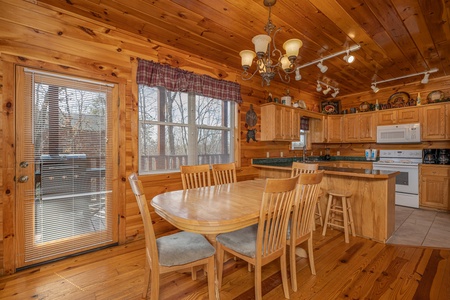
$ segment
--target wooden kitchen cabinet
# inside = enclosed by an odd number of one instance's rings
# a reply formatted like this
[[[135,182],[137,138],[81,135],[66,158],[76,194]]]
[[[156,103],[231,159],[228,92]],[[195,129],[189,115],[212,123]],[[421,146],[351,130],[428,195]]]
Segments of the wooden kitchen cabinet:
[[[441,140],[445,140],[448,136],[446,132],[446,123],[449,122],[446,114],[446,110],[444,106],[440,104],[434,105],[426,105],[421,108],[421,114],[422,124],[421,128],[422,134],[422,140],[425,141]]]
[[[450,166],[442,165],[427,165],[421,164],[419,170],[420,174],[419,195],[420,206],[429,208],[433,208],[445,210],[450,210],[450,205],[449,207],[450,199],[449,187],[450,185]]]
[[[342,142],[343,140],[343,116],[341,115],[329,115],[327,119],[327,142],[329,143],[338,142]]]
[[[293,141],[292,132],[292,108],[282,105],[270,104],[272,105],[265,105],[261,106],[261,141]]]
[[[316,119],[310,118],[309,123],[310,129],[310,137],[311,143],[324,143],[328,140],[326,140],[327,136],[326,132],[327,120],[323,115],[320,119]]]
[[[420,113],[418,107],[411,107],[409,108],[403,108],[393,109],[378,111],[377,115],[378,115],[377,125],[384,125],[401,124],[416,123],[420,122]]]
[[[446,123],[446,140],[450,140],[450,103],[446,103],[445,106],[446,115],[445,119]]]
[[[343,117],[344,127],[344,142],[360,142],[362,141],[367,142],[376,142],[376,136],[375,113],[359,113],[357,114],[346,115]]]

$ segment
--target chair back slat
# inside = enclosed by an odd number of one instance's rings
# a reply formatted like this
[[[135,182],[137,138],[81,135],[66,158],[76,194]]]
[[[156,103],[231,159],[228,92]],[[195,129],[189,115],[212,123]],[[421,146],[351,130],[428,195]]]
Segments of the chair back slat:
[[[237,182],[236,169],[235,163],[233,162],[234,163],[220,164],[214,164],[213,163],[212,168],[214,183],[215,185],[219,185],[224,184],[233,183]]]
[[[295,207],[292,221],[293,227],[291,229],[291,233],[295,237],[301,237],[311,233],[313,230],[313,225],[315,214],[315,209],[320,191],[320,186],[323,176],[324,171],[318,171],[315,173],[306,173],[299,176],[298,184],[295,197]]]
[[[267,179],[261,206],[257,238],[257,253],[262,253],[261,259],[273,255],[277,255],[285,249],[286,243],[287,224],[291,213],[298,177],[283,179]]]
[[[206,164],[202,165],[180,166],[181,175],[183,190],[211,186],[210,167]]]
[[[317,171],[318,169],[318,164],[309,163],[293,162],[292,166],[291,177],[294,177],[300,174],[307,173],[313,173]]]

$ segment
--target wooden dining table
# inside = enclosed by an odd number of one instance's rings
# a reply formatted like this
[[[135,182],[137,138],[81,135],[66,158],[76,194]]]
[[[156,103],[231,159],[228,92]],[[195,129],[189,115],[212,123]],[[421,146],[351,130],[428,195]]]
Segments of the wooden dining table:
[[[176,227],[182,230],[203,234],[209,237],[213,237],[218,234],[232,231],[240,229],[258,222],[260,206],[265,185],[265,179],[257,179],[255,180],[243,181],[235,183],[185,190],[173,191],[157,195],[152,199],[151,204],[154,208],[156,213]]]

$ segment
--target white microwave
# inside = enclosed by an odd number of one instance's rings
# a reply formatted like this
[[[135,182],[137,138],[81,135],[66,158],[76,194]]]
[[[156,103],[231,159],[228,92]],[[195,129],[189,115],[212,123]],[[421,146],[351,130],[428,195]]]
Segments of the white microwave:
[[[414,123],[412,124],[403,124],[393,125],[377,126],[377,143],[387,144],[390,143],[400,144],[411,143],[421,143],[421,128],[420,123]]]

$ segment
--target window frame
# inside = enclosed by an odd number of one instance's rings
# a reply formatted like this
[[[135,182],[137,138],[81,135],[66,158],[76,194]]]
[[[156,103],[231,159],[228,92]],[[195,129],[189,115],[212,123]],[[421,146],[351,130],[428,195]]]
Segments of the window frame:
[[[138,175],[147,175],[179,172],[179,165],[192,165],[203,164],[206,162],[199,162],[198,158],[200,156],[197,145],[199,130],[221,130],[228,133],[229,153],[224,153],[229,155],[229,160],[217,162],[218,163],[231,162],[235,161],[236,149],[239,146],[235,139],[237,107],[237,103],[233,101],[228,101],[205,96],[191,92],[174,91],[187,94],[188,102],[188,119],[187,123],[183,123],[165,122],[160,120],[160,112],[157,113],[159,120],[142,120],[140,108],[141,101],[141,88],[145,88],[156,89],[159,94],[165,94],[167,90],[163,87],[153,87],[142,84],[138,84],[138,132],[137,136],[138,146]],[[142,167],[144,164],[142,160],[144,156],[141,153],[143,152],[141,140],[141,127],[143,124],[159,126],[170,126],[187,127],[188,132],[187,153],[186,152],[187,159],[185,162],[177,163],[177,167],[172,169],[167,168],[163,169],[150,170]],[[224,102],[228,105],[228,126],[216,126],[200,124],[195,123],[197,119],[196,112],[197,96]],[[166,95],[158,97],[158,111],[162,101],[166,101]],[[161,141],[161,133],[157,133],[158,143]]]

